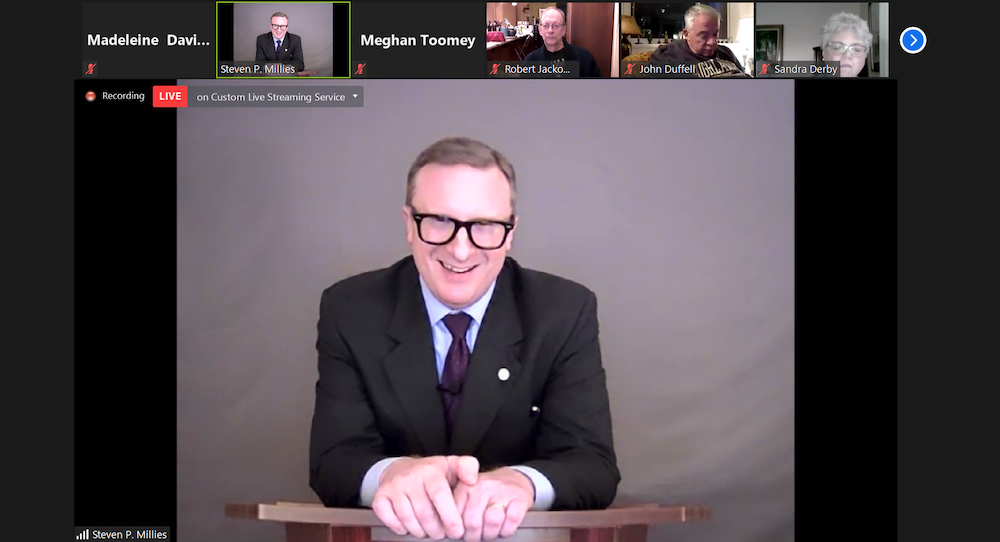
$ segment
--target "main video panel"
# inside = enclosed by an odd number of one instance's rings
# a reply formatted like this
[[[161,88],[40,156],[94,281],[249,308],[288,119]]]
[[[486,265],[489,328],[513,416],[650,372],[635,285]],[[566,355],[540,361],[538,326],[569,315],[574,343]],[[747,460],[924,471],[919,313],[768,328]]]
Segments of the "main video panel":
[[[652,467],[643,457],[646,449],[668,450],[679,443],[734,449],[721,437],[723,427],[766,419],[778,425],[748,434],[742,446],[763,458],[792,453],[792,426],[781,424],[792,408],[793,333],[795,205],[795,80],[762,81],[748,85],[693,80],[616,82],[597,77],[587,80],[369,80],[362,83],[363,105],[297,101],[276,104],[238,103],[176,109],[177,227],[177,533],[181,540],[266,539],[260,525],[237,523],[218,512],[225,501],[252,495],[311,502],[308,445],[316,379],[316,320],[320,292],[341,279],[383,267],[408,254],[406,199],[407,173],[420,151],[443,137],[466,136],[485,143],[505,155],[516,174],[518,223],[510,255],[522,264],[566,276],[594,289],[600,298],[603,360],[610,376],[617,449],[624,472],[646,472],[641,480],[628,475],[622,489],[667,486],[678,470]],[[715,503],[714,482],[761,493],[768,506],[740,503],[733,510],[756,510],[759,524],[725,520],[726,532],[764,535],[771,528],[792,529],[792,472],[777,464],[764,469],[714,453],[685,458],[692,470],[711,474],[689,499]],[[730,383],[728,374],[752,368],[769,390],[770,402],[744,413],[698,408],[699,397],[686,398],[679,372],[699,371],[702,386],[722,392]],[[193,95],[325,94],[325,81],[304,81],[289,90],[283,81],[178,80]],[[692,365],[710,336],[713,346],[712,370]],[[745,350],[748,343],[776,341],[766,361]],[[732,310],[765,324],[747,328]],[[699,438],[685,432],[691,426],[706,427]],[[761,390],[750,388],[738,393],[748,400]],[[765,477],[774,484],[770,490],[758,488]]]

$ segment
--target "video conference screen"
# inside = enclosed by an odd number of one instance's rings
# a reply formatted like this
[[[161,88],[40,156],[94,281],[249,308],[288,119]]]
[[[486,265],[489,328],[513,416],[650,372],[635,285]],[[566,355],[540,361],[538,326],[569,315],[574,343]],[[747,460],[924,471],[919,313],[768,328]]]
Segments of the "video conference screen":
[[[373,477],[375,458],[477,457],[482,481],[513,468],[534,492],[520,517],[505,498],[509,531],[474,531],[476,498],[457,500],[467,540],[594,535],[583,526],[545,531],[568,512],[610,513],[641,503],[665,509],[643,523],[643,541],[795,541],[797,531],[823,530],[822,506],[834,506],[847,481],[815,479],[853,437],[834,413],[852,393],[826,379],[858,356],[894,355],[895,340],[872,334],[863,345],[851,335],[895,318],[894,304],[871,301],[895,289],[897,100],[927,41],[917,11],[889,12],[889,3],[358,2],[83,2],[80,65],[73,90],[77,172],[96,162],[110,165],[103,182],[75,184],[76,293],[73,524],[76,540],[258,541],[337,540],[332,518],[361,518],[365,541],[436,537],[418,519],[402,520],[421,503],[396,499],[386,513],[370,500],[397,470]],[[498,274],[475,328],[456,431],[470,431],[438,448],[430,444],[438,388],[394,370],[433,375],[438,337],[422,304],[404,315],[403,292],[473,291]],[[587,340],[570,312],[574,302],[556,295],[571,283],[593,294],[597,319]],[[597,444],[607,445],[604,461],[621,478],[596,499],[599,472],[572,466]],[[512,281],[532,294],[505,306],[505,277],[522,273],[548,285],[530,291],[530,278]],[[420,273],[407,289],[379,288],[381,277],[410,265]],[[426,160],[430,149],[449,141],[477,148]],[[608,402],[571,387],[598,377]],[[324,456],[330,447],[362,446],[373,455]],[[86,438],[111,434],[103,445]]]

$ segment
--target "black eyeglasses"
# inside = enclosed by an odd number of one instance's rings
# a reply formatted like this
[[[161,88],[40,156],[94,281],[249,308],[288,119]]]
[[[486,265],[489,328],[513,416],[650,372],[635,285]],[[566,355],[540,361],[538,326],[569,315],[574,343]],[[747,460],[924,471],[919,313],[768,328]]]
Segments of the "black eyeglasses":
[[[282,29],[282,30],[287,28],[287,25],[279,25],[271,24],[272,28],[278,30],[278,29]]]
[[[465,229],[471,243],[478,248],[484,250],[496,250],[503,246],[510,232],[514,227],[512,215],[510,222],[489,220],[480,220],[468,222],[456,220],[446,216],[412,212],[412,216],[417,225],[418,235],[423,242],[433,245],[447,245],[455,238],[459,229]]]

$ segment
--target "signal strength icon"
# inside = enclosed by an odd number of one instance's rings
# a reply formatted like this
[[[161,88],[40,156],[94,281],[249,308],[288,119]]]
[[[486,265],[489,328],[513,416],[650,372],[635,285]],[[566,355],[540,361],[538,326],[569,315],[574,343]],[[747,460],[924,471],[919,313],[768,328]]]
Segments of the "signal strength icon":
[[[89,528],[83,531],[76,536],[76,540],[89,540]]]

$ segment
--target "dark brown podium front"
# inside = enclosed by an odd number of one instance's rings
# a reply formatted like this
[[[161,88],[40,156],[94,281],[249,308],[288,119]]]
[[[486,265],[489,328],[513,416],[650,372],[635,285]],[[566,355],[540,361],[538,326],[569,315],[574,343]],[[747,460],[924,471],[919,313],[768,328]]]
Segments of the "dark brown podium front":
[[[501,540],[505,542],[645,542],[649,525],[665,523],[686,523],[710,519],[710,508],[703,506],[662,506],[654,504],[628,505],[614,505],[606,510],[545,512],[528,512],[515,535]],[[287,542],[426,542],[430,540],[397,535],[384,526],[372,510],[328,508],[319,504],[280,502],[273,504],[225,504],[225,516],[232,518],[278,522],[285,524]]]

